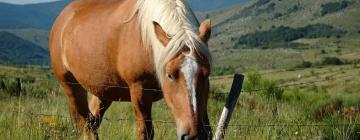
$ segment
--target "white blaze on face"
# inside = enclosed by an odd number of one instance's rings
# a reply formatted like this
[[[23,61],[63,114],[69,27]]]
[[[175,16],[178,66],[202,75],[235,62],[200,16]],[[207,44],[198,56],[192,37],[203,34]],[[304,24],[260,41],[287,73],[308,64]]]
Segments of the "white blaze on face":
[[[198,69],[198,65],[195,59],[189,56],[186,56],[183,63],[182,62],[181,68],[181,72],[183,73],[186,83],[186,84],[189,94],[191,100],[192,108],[193,106],[193,111],[196,112],[197,105],[196,100],[196,86],[195,88],[197,73]]]

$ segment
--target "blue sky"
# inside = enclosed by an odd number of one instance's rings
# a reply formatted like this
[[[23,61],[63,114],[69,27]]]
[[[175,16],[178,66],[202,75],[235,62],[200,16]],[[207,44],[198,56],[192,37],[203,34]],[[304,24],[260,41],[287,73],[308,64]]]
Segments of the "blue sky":
[[[36,3],[47,2],[54,1],[58,1],[56,0],[0,0],[0,2],[3,2],[15,4],[23,4]]]

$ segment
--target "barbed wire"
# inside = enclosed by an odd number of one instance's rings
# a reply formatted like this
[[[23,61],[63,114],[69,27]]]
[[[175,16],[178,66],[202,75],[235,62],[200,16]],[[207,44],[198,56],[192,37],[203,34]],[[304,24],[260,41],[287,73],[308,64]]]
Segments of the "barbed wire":
[[[299,86],[313,86],[313,84],[318,83],[325,82],[329,80],[330,79],[326,79],[325,77],[325,79],[313,81],[308,82],[304,82],[291,84],[282,85],[275,87],[271,87],[275,89],[288,88]],[[247,90],[242,90],[242,92],[246,92],[249,93],[253,92],[264,91],[269,90],[269,88],[263,88],[259,89]],[[344,75],[346,76],[336,77],[337,78],[343,78],[355,76],[357,75]]]
[[[298,86],[306,87],[307,86],[313,86],[313,84],[318,83],[325,82],[329,80],[328,77],[325,77],[325,79],[318,80],[314,81],[297,83],[289,84],[282,85],[269,88],[263,88],[246,90],[242,90],[241,92],[246,93],[250,93],[262,91],[266,91],[271,89],[279,89],[290,88]],[[127,86],[112,85],[100,84],[97,85],[92,85],[95,86],[99,86],[111,88],[117,88],[126,89],[130,90],[131,89]],[[162,91],[161,89],[153,88],[143,88],[144,91],[148,91],[157,92],[161,93]],[[81,83],[73,82],[59,82],[61,83],[71,85],[80,85],[81,87]],[[359,76],[355,74],[354,75],[350,75],[340,76],[334,77],[337,78],[346,78],[348,77]],[[213,92],[216,94],[226,94],[229,92]],[[47,81],[49,80],[43,79],[37,79],[34,81]],[[333,76],[332,78],[334,78]]]
[[[360,123],[343,123],[323,124],[318,124],[320,123],[315,124],[305,123],[306,124],[296,123],[280,123],[278,124],[228,124],[228,127],[233,127],[237,128],[246,127],[258,127],[256,128],[265,127],[332,127],[351,126],[360,126]],[[28,116],[45,117],[53,117],[70,119],[72,118],[70,116],[60,115],[51,114],[39,113],[28,112],[18,111],[11,111],[18,114],[23,114]],[[109,122],[119,122],[128,121],[133,122],[131,121],[136,121],[136,119],[123,118],[119,118],[115,119],[113,118],[103,117],[103,120],[105,120]],[[160,124],[176,124],[176,123],[172,121],[160,120],[144,120],[142,121],[149,122]],[[220,125],[202,125],[205,126],[216,127]],[[7,111],[2,111],[3,113]]]

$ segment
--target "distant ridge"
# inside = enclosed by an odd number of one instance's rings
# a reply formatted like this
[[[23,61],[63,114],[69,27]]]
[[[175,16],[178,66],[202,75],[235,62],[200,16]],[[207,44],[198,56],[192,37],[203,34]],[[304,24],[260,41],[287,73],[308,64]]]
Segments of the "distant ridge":
[[[32,4],[23,5],[19,5],[4,3],[0,2],[0,28],[30,28],[45,29],[49,30],[51,28],[52,24],[60,12],[71,0],[65,0],[63,1],[59,1],[46,3]]]
[[[31,64],[44,65],[48,65],[49,63],[49,58],[48,51],[32,43],[5,31],[0,31],[0,64],[13,64],[24,65]]]

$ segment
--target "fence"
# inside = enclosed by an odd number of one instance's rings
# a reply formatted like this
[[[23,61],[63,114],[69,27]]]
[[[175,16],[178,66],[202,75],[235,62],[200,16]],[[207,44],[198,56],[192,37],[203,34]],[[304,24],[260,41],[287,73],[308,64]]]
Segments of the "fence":
[[[318,139],[323,138],[324,131],[319,131],[319,129],[333,129],[334,131],[337,129],[348,129],[348,131],[359,131],[360,125],[356,123],[345,123],[323,124],[313,124],[281,123],[276,124],[228,124],[229,130],[228,134],[230,138],[241,139]],[[274,88],[289,88],[298,87],[311,86],[316,83],[319,83],[327,81],[327,79],[322,79],[309,82],[288,84],[281,85]],[[28,112],[15,112],[22,114],[35,117],[53,117],[70,119],[70,117],[66,116],[47,114]],[[156,127],[170,127],[174,128],[175,123],[171,121],[161,120],[145,120],[148,121],[152,121]],[[133,122],[133,119],[123,118],[114,119],[103,117],[104,121],[113,122]],[[253,90],[241,90],[242,93],[251,93],[259,91],[268,90],[266,89],[255,89]],[[123,88],[128,89],[128,87],[125,87],[113,85],[99,85],[104,86],[116,88]],[[337,78],[344,78],[351,77],[357,75],[345,75],[336,77]],[[146,91],[151,91],[162,92],[158,89],[143,89]],[[79,83],[74,83],[68,82],[64,84],[72,84],[79,85]],[[221,126],[222,125],[210,125],[214,128]],[[254,134],[262,134],[256,136]],[[352,137],[352,133],[348,138]],[[16,82],[21,84],[21,81]],[[226,94],[224,93],[217,93],[220,94]],[[359,134],[359,132],[354,133]]]
[[[281,123],[277,124],[229,124],[225,139],[251,139],[290,139],[322,139],[326,138],[333,139],[355,139],[359,137],[351,136],[355,134],[359,135],[360,129],[360,124],[345,123],[323,124],[308,124],[286,123]],[[174,122],[170,121],[160,120],[151,120],[154,125],[155,131],[166,131],[164,132],[154,132],[157,133],[166,133],[172,130],[175,131],[176,127]],[[56,115],[52,114],[47,114],[27,112],[15,112],[31,117],[39,118],[44,117],[54,117],[62,119],[66,119],[70,124],[71,120],[69,116]],[[112,119],[105,117],[103,117],[104,123],[108,122],[111,123],[117,123],[120,125],[126,123],[132,123],[136,120],[128,118],[122,118]],[[329,134],[338,131],[343,131],[344,134],[339,133]],[[211,125],[212,128],[216,128],[219,125]],[[172,134],[175,135],[175,133]]]

